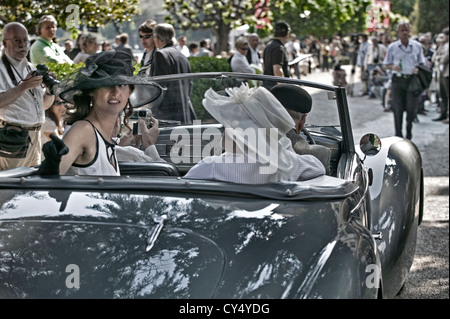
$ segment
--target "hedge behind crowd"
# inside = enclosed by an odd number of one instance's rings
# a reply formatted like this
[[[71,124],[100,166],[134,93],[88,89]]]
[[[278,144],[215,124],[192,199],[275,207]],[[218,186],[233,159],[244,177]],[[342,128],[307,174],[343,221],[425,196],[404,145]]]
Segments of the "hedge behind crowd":
[[[191,68],[191,73],[208,72],[231,72],[231,68],[229,62],[227,58],[207,57],[188,57]],[[56,75],[58,79],[62,79],[68,75],[76,71],[80,68],[84,66],[84,63],[72,64],[47,63],[46,65],[49,67],[50,71]],[[135,70],[134,74],[137,75],[140,69],[140,63],[135,63]]]

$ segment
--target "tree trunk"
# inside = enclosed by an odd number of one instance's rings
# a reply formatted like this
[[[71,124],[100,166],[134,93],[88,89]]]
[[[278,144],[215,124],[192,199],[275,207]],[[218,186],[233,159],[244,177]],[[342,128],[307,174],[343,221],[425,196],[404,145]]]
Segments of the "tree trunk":
[[[228,52],[229,48],[229,34],[231,30],[231,28],[229,25],[225,25],[223,22],[219,22],[217,28],[213,28],[212,33],[213,31],[213,35],[216,37],[216,42],[214,47],[214,51],[215,55],[219,54],[223,51]]]

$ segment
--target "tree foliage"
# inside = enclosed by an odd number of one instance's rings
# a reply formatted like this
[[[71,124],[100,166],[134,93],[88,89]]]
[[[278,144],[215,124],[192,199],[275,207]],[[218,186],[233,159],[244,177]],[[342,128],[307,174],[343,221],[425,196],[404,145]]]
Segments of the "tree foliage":
[[[395,13],[405,17],[409,17],[412,13],[414,9],[414,6],[417,1],[418,0],[399,0],[391,1],[393,0],[390,1],[391,7],[391,11]]]
[[[371,0],[272,0],[236,0],[232,1],[222,0],[194,0],[190,1],[178,0],[165,0],[165,9],[170,13],[166,18],[167,22],[174,24],[183,29],[211,29],[218,42],[218,51],[226,50],[229,32],[234,28],[247,23],[253,31],[258,30],[260,35],[270,35],[272,28],[272,22],[279,20],[284,20],[291,24],[292,30],[299,34],[313,34],[319,36],[328,36],[341,32],[359,31],[363,30],[366,22],[367,7],[371,4]]]
[[[42,15],[49,14],[53,15],[58,22],[58,26],[68,31],[76,32],[81,26],[99,27],[111,22],[119,23],[131,20],[139,11],[139,0],[104,0],[100,1],[90,0],[79,0],[75,2],[70,0],[54,0],[50,2],[41,0],[1,0],[0,11],[0,27],[9,22],[16,21],[24,24],[30,34],[34,34],[39,20]]]
[[[371,4],[371,0],[355,0],[351,1],[343,0],[294,0],[283,2],[279,1],[274,3],[272,8],[275,20],[284,20],[290,23],[292,31],[299,35],[311,34],[317,37],[329,37],[334,34],[341,34],[364,31],[367,15]]]
[[[417,4],[415,12],[416,20],[414,24],[415,30],[418,33],[422,33],[431,32],[434,34],[440,33],[444,28],[449,26],[449,4],[448,0],[417,0]]]
[[[193,0],[189,1],[181,0],[165,0],[164,8],[170,13],[166,18],[167,22],[175,25],[181,29],[207,29],[211,30],[217,40],[216,52],[227,51],[228,40],[228,36],[231,30],[242,25],[247,24],[254,27],[257,26],[261,28],[269,28],[271,24],[266,24],[264,18],[270,19],[270,11],[267,12],[269,1],[253,0],[236,0],[232,1],[222,0]]]

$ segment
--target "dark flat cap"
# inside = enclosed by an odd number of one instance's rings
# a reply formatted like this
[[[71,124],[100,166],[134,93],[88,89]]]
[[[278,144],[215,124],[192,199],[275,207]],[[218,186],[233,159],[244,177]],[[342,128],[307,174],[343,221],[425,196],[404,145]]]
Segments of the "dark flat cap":
[[[299,86],[292,84],[278,84],[271,89],[271,93],[278,99],[285,108],[302,113],[309,113],[311,109],[312,105],[312,99],[309,93]]]
[[[279,31],[286,32],[291,30],[291,29],[288,23],[284,21],[280,21],[275,24],[275,31]]]

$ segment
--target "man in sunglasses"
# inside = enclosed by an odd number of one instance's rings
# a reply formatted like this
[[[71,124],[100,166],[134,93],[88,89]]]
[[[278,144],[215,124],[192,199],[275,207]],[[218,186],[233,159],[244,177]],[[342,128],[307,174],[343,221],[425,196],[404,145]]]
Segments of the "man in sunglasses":
[[[139,31],[141,43],[144,49],[144,53],[140,62],[140,69],[139,74],[143,74],[150,75],[150,68],[152,64],[153,60],[154,53],[156,49],[153,38],[153,30],[157,24],[154,20],[149,19],[142,23],[139,27]]]

